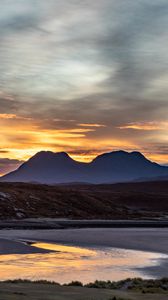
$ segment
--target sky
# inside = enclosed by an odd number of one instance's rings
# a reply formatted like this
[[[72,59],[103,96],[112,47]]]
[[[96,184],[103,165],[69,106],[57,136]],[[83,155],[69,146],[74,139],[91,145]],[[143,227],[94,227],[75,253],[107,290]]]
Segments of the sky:
[[[0,0],[0,175],[15,168],[37,152],[42,150],[67,151],[74,159],[87,162],[92,160],[98,154],[115,150],[140,151],[148,158],[162,164],[168,163],[168,4],[167,0],[63,0]]]

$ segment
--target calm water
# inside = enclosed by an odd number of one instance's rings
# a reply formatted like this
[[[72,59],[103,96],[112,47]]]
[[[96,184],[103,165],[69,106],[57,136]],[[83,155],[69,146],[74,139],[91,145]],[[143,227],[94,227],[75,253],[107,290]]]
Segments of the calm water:
[[[53,244],[36,243],[32,246],[53,251],[45,254],[0,255],[0,280],[19,278],[23,278],[35,280],[40,279],[46,279],[62,283],[69,282],[73,280],[79,280],[86,283],[97,279],[100,280],[119,280],[131,277],[148,277],[145,273],[145,267],[156,266],[160,264],[160,260],[168,257],[167,255],[139,251],[127,250],[112,248],[84,248],[61,245]],[[137,266],[141,271],[137,270]]]

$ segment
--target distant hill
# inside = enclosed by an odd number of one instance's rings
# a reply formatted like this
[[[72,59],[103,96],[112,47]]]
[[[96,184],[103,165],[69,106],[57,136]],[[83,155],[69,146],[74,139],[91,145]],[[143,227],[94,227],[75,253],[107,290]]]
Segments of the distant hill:
[[[66,152],[55,153],[42,151],[35,155],[22,165],[15,171],[1,177],[1,181],[14,182],[32,182],[50,184],[68,183],[75,182],[96,183],[94,184],[103,183],[114,183],[119,182],[134,181],[140,178],[144,178],[148,180],[153,177],[163,177],[168,176],[168,167],[161,166],[148,160],[139,152],[133,152],[129,153],[124,151],[117,151],[103,154],[97,157],[90,163],[85,163],[74,161]]]
[[[146,178],[140,178],[137,180],[134,181],[137,182],[147,182],[148,181],[152,182],[155,181],[153,182],[160,181],[168,181],[168,175],[166,176],[161,176]]]
[[[20,183],[0,183],[0,220],[4,220],[30,218],[59,218],[82,219],[107,219],[120,220],[135,219],[139,220],[156,218],[157,219],[167,217],[168,213],[168,181],[157,182],[148,182],[96,185],[56,185],[56,186],[40,184]]]

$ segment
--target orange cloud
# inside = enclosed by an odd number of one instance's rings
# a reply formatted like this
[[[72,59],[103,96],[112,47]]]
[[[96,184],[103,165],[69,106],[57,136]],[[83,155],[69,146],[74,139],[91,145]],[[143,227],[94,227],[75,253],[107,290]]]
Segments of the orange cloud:
[[[18,118],[17,115],[13,114],[0,114],[0,119],[14,119]]]
[[[92,123],[94,124],[90,123],[82,123],[78,124],[79,126],[84,127],[93,127],[97,128],[102,127],[106,127],[106,125],[102,124],[96,124]]]
[[[122,129],[126,129],[143,130],[147,131],[156,130],[164,130],[168,128],[168,122],[145,122],[147,123],[140,122],[137,122],[133,123],[129,123],[129,124],[118,127],[117,128]]]
[[[17,119],[24,120],[28,120],[28,121],[33,119],[25,117],[22,116],[19,116],[15,114],[7,114],[3,113],[1,114],[0,115],[0,119],[4,120]]]

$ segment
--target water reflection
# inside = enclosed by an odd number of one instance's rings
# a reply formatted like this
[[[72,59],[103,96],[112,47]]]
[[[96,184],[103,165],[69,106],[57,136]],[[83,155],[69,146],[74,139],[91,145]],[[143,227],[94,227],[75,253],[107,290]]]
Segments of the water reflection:
[[[97,279],[102,280],[120,280],[129,277],[137,277],[142,276],[148,278],[145,274],[145,268],[143,273],[134,268],[140,268],[158,265],[161,258],[168,256],[159,254],[146,252],[127,250],[112,248],[100,248],[92,249],[53,244],[37,243],[32,246],[49,250],[49,253],[42,254],[0,255],[0,280],[19,278],[23,278],[35,280],[40,279],[46,279],[62,283],[69,282],[73,280],[79,280],[86,283]]]

